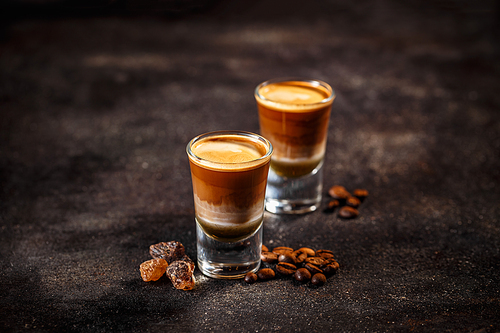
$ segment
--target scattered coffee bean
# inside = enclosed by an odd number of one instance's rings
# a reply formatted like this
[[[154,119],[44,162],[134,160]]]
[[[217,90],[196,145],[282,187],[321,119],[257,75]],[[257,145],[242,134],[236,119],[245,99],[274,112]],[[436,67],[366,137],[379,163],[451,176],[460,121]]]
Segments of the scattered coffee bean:
[[[264,245],[262,245],[262,250],[260,251],[265,252],[269,252],[269,249]]]
[[[329,250],[317,250],[315,254],[317,256],[315,257],[320,257],[326,259],[334,258],[333,252]]]
[[[251,284],[255,283],[258,279],[258,278],[257,274],[250,272],[245,275],[244,281],[249,284]]]
[[[326,282],[326,277],[324,274],[320,273],[315,273],[317,274],[314,274],[311,280],[311,283],[317,286],[321,286],[325,284]]]
[[[329,202],[327,208],[323,211],[326,213],[330,213],[334,211],[336,207],[341,207],[338,212],[338,215],[340,218],[349,219],[357,217],[359,215],[359,211],[357,209],[368,195],[368,191],[365,189],[355,189],[352,196],[343,186],[335,185],[330,188],[328,192],[330,196],[334,199]]]
[[[335,199],[330,201],[329,201],[328,205],[328,209],[331,210],[333,210],[340,205],[339,201]]]
[[[275,277],[275,273],[272,269],[268,268],[263,268],[257,272],[257,275],[259,279],[264,281],[269,280]]]
[[[347,219],[354,218],[358,216],[359,214],[358,210],[352,207],[348,206],[345,206],[341,208],[338,213],[339,217]]]
[[[303,247],[299,249],[296,251],[300,251],[307,254],[308,258],[309,257],[315,256],[315,251],[313,249],[305,247]]]
[[[349,206],[356,208],[359,207],[360,203],[361,204],[360,200],[356,197],[352,196],[346,200],[346,205]]]
[[[270,252],[261,252],[260,256],[262,261],[269,263],[274,263],[278,261],[278,256],[276,253]]]
[[[283,262],[292,264],[296,264],[296,262],[295,258],[292,253],[294,252],[287,252],[280,255],[279,254],[278,260],[279,262]]]
[[[308,257],[307,253],[303,252],[300,249],[293,252],[292,253],[295,259],[295,263],[298,264],[302,263]]]
[[[310,263],[314,265],[319,266],[323,265],[327,262],[326,261],[324,258],[318,257],[309,257],[305,259],[306,264],[307,263]]]
[[[284,253],[291,252],[289,253],[293,252],[293,249],[289,247],[277,247],[273,249],[272,252],[277,254],[279,255]]]
[[[353,192],[353,194],[354,196],[360,198],[358,199],[363,199],[367,197],[368,195],[368,191],[365,189],[355,189]]]
[[[349,193],[344,187],[339,185],[335,185],[330,188],[328,192],[331,197],[335,199],[342,200],[344,200],[348,198],[350,194]]]
[[[311,273],[305,268],[301,268],[297,270],[294,275],[295,279],[300,282],[306,282],[310,280],[311,278]]]
[[[310,263],[306,263],[304,266],[307,270],[311,272],[311,274],[323,273],[323,271],[318,267],[317,266]]]
[[[330,263],[322,267],[323,273],[329,276],[334,275],[337,271],[339,267],[339,265],[337,261]]]
[[[289,263],[283,262],[281,262],[276,265],[276,270],[280,273],[284,275],[291,275],[295,273],[297,269],[298,268],[294,265]]]

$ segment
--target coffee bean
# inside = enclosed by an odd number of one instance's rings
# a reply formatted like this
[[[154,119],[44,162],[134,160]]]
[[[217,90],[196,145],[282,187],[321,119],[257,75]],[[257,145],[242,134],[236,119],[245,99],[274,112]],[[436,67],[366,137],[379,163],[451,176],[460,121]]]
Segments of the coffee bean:
[[[323,273],[323,271],[318,267],[317,266],[310,263],[306,263],[304,266],[307,270],[311,272],[311,274]]]
[[[262,245],[262,249],[261,252],[269,252],[269,249],[264,245]]]
[[[326,277],[324,274],[320,273],[315,273],[317,274],[314,274],[311,280],[311,283],[317,286],[321,286],[325,284],[326,282]]]
[[[272,252],[278,254],[278,255],[289,252],[293,252],[293,249],[289,247],[277,247],[273,249]]]
[[[337,261],[330,263],[322,267],[323,273],[329,276],[334,275],[337,271],[339,267],[339,265]]]
[[[368,196],[368,191],[365,189],[356,189],[353,191],[353,195],[356,197],[357,197],[362,200]]]
[[[257,274],[250,272],[245,275],[244,281],[249,284],[251,284],[255,283],[258,279],[258,278]]]
[[[352,207],[346,206],[345,206],[341,208],[338,213],[338,216],[342,218],[348,219],[357,217],[359,214],[358,210]]]
[[[340,205],[339,201],[335,199],[330,201],[329,200],[328,206],[328,210],[333,210]]]
[[[292,253],[292,254],[295,258],[295,263],[298,264],[304,262],[304,260],[308,257],[307,253],[302,252],[300,249],[293,252]]]
[[[344,200],[348,198],[350,194],[349,193],[344,187],[339,185],[335,185],[330,188],[328,192],[331,197],[335,199],[342,200]]]
[[[280,255],[279,254],[278,261],[280,262],[284,262],[292,264],[296,264],[296,262],[295,258],[292,253],[294,252],[287,252]]]
[[[303,247],[299,249],[296,251],[300,251],[307,254],[308,258],[309,257],[315,256],[315,251],[313,249],[305,247]]]
[[[337,261],[333,258],[323,258],[324,260],[323,264],[319,266],[321,267],[319,268],[323,268],[322,267],[335,262]]]
[[[268,268],[263,268],[257,272],[257,275],[259,279],[264,281],[269,280],[275,277],[275,273],[272,269]]]
[[[289,263],[283,262],[281,262],[276,265],[276,270],[280,273],[284,275],[291,275],[295,273],[297,269],[298,268],[294,265]]]
[[[261,252],[260,257],[262,261],[269,263],[273,263],[278,261],[278,255],[272,252]]]
[[[318,257],[309,257],[305,259],[306,264],[307,263],[310,263],[317,266],[321,266],[321,265],[325,264],[326,260],[324,258]]]
[[[361,203],[359,199],[353,196],[350,197],[346,199],[346,205],[351,207],[358,208]]]
[[[311,273],[305,268],[301,268],[297,270],[294,275],[295,279],[300,282],[306,282],[310,280],[311,278]]]
[[[329,250],[317,250],[316,252],[316,256],[319,257],[326,259],[334,258],[333,252]]]

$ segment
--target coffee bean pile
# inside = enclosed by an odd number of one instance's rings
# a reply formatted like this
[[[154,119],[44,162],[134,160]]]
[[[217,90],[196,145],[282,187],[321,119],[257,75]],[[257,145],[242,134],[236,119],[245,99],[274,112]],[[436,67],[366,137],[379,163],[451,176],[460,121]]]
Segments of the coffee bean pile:
[[[303,283],[310,282],[316,286],[321,286],[325,284],[327,278],[335,274],[339,268],[339,264],[334,258],[333,252],[329,250],[314,250],[310,248],[304,247],[295,250],[289,247],[276,247],[271,251],[264,245],[262,245],[261,260],[268,265],[274,265],[274,270],[271,268],[262,268],[256,273],[249,273],[245,276],[244,281],[249,284],[259,281],[265,281],[275,278],[277,272],[280,276],[287,277],[292,277],[297,281]]]
[[[338,211],[338,217],[345,219],[351,219],[357,217],[359,214],[358,208],[364,200],[368,195],[368,191],[365,189],[355,189],[352,194],[345,189],[345,187],[339,185],[335,185],[330,188],[328,192],[332,200],[328,203],[327,212],[333,212],[337,207],[341,207]]]

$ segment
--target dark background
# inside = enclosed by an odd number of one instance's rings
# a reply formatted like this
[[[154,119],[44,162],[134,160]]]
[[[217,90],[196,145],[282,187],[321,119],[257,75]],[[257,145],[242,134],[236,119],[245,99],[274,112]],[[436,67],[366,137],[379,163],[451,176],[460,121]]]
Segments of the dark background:
[[[500,82],[500,1],[309,1],[32,1],[3,1],[0,8],[0,332],[23,331],[172,331],[303,332],[345,331],[500,332]],[[196,270],[197,288],[189,292],[175,290],[165,276],[154,284],[141,281],[138,265],[149,258],[148,246],[161,241],[181,240],[192,259],[196,256],[194,213],[186,145],[193,136],[212,130],[235,129],[259,132],[253,89],[261,81],[281,76],[306,76],[328,81],[338,94],[333,106],[325,167],[325,191],[334,184],[371,191],[355,220],[344,220],[322,210],[302,216],[265,216],[264,241],[266,245],[333,249],[341,269],[320,288],[283,278],[253,285],[205,278]]]

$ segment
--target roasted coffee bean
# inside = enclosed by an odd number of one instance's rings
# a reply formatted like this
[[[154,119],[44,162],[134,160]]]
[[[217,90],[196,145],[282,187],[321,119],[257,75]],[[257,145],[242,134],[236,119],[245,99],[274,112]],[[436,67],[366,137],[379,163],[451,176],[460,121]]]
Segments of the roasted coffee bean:
[[[326,263],[326,259],[319,257],[309,257],[305,259],[306,264],[307,263],[310,263],[317,266],[320,266]]]
[[[317,266],[310,263],[306,263],[304,266],[307,270],[311,272],[311,274],[322,273],[324,272],[318,267]]]
[[[278,261],[278,256],[276,253],[270,252],[261,252],[260,257],[262,261],[269,263],[274,263]]]
[[[268,248],[264,245],[262,245],[262,249],[261,252],[269,252]]]
[[[280,273],[284,275],[291,275],[295,273],[297,269],[298,268],[294,265],[289,263],[283,262],[281,262],[276,265],[276,270]]]
[[[302,263],[308,257],[307,253],[303,252],[300,249],[293,252],[292,253],[292,254],[295,258],[295,263],[298,264]]]
[[[279,255],[278,260],[280,262],[284,262],[292,264],[296,264],[296,260],[292,253],[294,252],[289,252]]]
[[[353,195],[356,197],[357,197],[362,200],[366,198],[368,195],[368,191],[365,189],[356,189],[353,191]]]
[[[338,185],[335,185],[330,188],[328,192],[331,197],[335,199],[342,200],[346,200],[350,195],[348,191],[342,186]]]
[[[317,256],[315,257],[320,257],[326,259],[334,258],[333,252],[329,250],[317,250],[315,254]]]
[[[337,261],[330,263],[322,267],[323,273],[329,276],[334,275],[337,271],[339,267],[339,265]]]
[[[278,254],[278,255],[283,254],[289,252],[293,252],[293,249],[289,247],[277,247],[273,249],[272,252]]]
[[[358,208],[361,203],[359,199],[356,197],[352,196],[346,199],[346,205],[351,207]]]
[[[300,282],[306,282],[310,280],[311,278],[311,273],[305,268],[301,268],[297,270],[294,275],[295,279]]]
[[[323,258],[324,260],[323,264],[319,266],[321,267],[319,268],[323,268],[322,267],[335,262],[337,261],[333,258]]]
[[[255,283],[258,279],[258,277],[256,273],[250,272],[245,275],[244,281],[249,284],[251,284]]]
[[[259,279],[264,281],[269,280],[275,277],[275,273],[272,269],[268,268],[263,268],[257,272],[257,275]]]
[[[325,284],[326,282],[326,277],[324,274],[320,273],[317,273],[313,275],[311,279],[311,283],[317,286],[321,286]]]
[[[328,206],[328,210],[333,210],[340,205],[339,201],[335,199],[330,201],[329,200]]]
[[[358,210],[352,207],[348,206],[345,206],[341,208],[338,213],[338,216],[342,218],[349,219],[357,217],[359,214]]]
[[[300,251],[307,254],[308,258],[309,257],[315,256],[315,251],[313,249],[305,247],[303,247],[299,249],[296,251]]]

